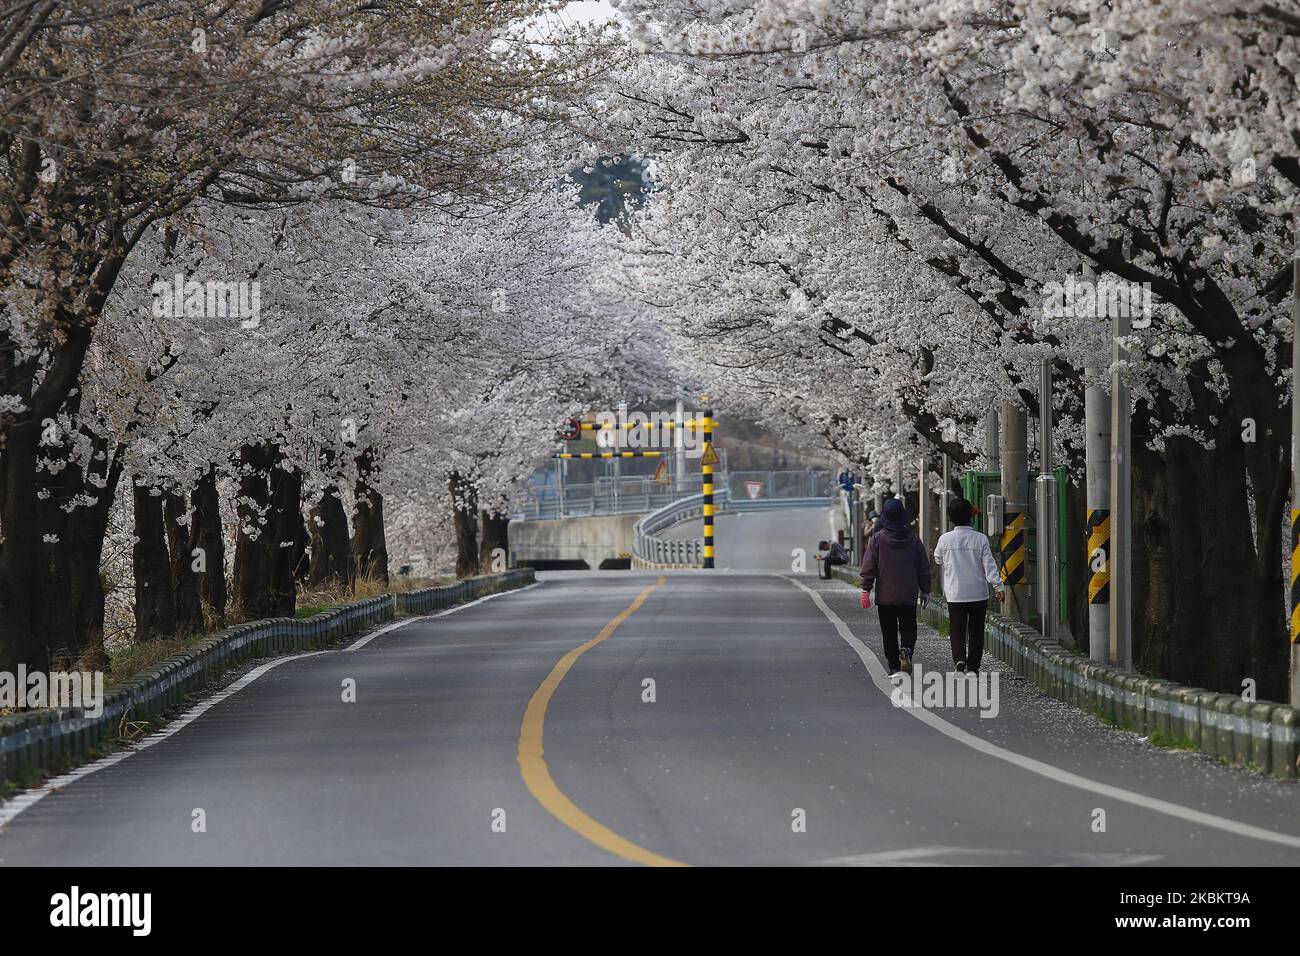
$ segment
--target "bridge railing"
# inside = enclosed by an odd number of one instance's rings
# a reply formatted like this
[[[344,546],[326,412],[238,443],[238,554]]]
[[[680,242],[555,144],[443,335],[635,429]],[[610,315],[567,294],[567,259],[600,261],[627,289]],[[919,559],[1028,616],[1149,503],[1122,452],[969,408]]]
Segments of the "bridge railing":
[[[652,476],[617,476],[586,483],[565,483],[561,492],[549,487],[530,497],[513,517],[517,519],[549,519],[619,514],[648,513],[673,502],[701,493],[701,476],[692,474],[666,482],[656,481]]]
[[[650,476],[609,476],[593,482],[565,484],[559,489],[547,487],[529,496],[521,509],[512,516],[517,519],[549,519],[619,514],[650,513],[675,502],[698,497],[702,491],[701,476],[697,474],[659,482]],[[822,498],[831,496],[834,487],[832,474],[826,470],[800,469],[794,470],[739,471],[714,475],[715,489],[729,491],[732,501],[746,500],[765,501],[775,499]]]
[[[703,538],[683,539],[667,539],[657,536],[660,532],[680,522],[703,514],[703,494],[697,494],[668,504],[642,518],[634,527],[633,554],[640,563],[657,567],[700,567],[703,561]],[[714,505],[722,511],[729,501],[729,494],[725,487],[714,492]]]
[[[733,501],[750,500],[762,500],[797,498],[826,498],[832,495],[836,486],[833,474],[828,470],[805,469],[801,470],[757,470],[733,471],[721,478],[719,484],[728,488]]]
[[[688,497],[668,504],[642,518],[634,527],[633,554],[639,565],[650,567],[700,567],[703,560],[703,538],[661,538],[660,533],[682,521],[701,516],[703,509],[703,494]],[[790,496],[767,499],[738,498],[724,485],[714,492],[716,513],[753,512],[809,507],[829,507],[832,500],[829,496]]]

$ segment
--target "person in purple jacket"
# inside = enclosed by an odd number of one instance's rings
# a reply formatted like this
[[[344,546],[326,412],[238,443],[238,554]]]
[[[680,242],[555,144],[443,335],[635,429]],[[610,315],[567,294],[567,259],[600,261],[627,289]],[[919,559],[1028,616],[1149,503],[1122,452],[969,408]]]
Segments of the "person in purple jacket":
[[[900,499],[892,498],[884,503],[881,517],[882,530],[872,535],[867,543],[860,573],[862,591],[869,592],[874,587],[885,652],[890,673],[911,672],[917,634],[917,600],[931,593],[931,574],[929,558],[920,539],[910,528],[906,510]]]

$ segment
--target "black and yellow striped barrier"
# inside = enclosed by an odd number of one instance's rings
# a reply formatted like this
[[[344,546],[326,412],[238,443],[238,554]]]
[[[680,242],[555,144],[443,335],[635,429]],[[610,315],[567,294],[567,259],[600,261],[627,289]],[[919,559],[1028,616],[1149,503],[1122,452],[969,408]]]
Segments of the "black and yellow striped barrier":
[[[619,429],[630,430],[641,428],[650,430],[657,429],[674,429],[680,425],[675,421],[666,421],[662,422],[632,422],[616,423],[580,422],[580,431],[611,431]],[[682,422],[680,427],[697,430],[697,422],[694,418]],[[698,423],[700,427],[706,427],[703,418]]]
[[[637,450],[635,451],[593,452],[573,453],[562,453],[555,455],[556,459],[602,459],[648,457],[660,457],[666,453],[661,450]]]
[[[1025,572],[1025,559],[1026,539],[1025,528],[1026,516],[1024,512],[1006,512],[1005,523],[1000,543],[1001,569],[1002,580],[1007,586],[1014,587],[1023,583]]]
[[[1088,588],[1089,603],[1093,605],[1109,605],[1110,566],[1109,561],[1111,530],[1110,510],[1106,509],[1089,509],[1088,514],[1088,539],[1087,543],[1088,555],[1087,560],[1090,573]],[[1098,551],[1101,557],[1100,569],[1098,569]]]
[[[712,429],[712,410],[708,409],[703,412],[704,441],[705,455],[702,461],[702,489],[703,535],[703,568],[710,569],[715,567],[714,548],[714,507],[713,466],[711,462],[713,434]]]
[[[1300,508],[1293,508],[1291,512],[1291,570],[1290,574],[1291,614],[1290,627],[1291,643],[1295,644],[1300,641]]]

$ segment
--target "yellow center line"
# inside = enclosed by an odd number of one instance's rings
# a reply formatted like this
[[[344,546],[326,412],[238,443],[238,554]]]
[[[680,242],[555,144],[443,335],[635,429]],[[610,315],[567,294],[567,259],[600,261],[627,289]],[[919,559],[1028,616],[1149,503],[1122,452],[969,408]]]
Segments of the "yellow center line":
[[[560,821],[591,842],[616,855],[630,861],[652,866],[684,866],[688,864],[661,856],[621,836],[585,813],[560,790],[551,776],[543,755],[544,723],[548,706],[557,688],[580,656],[605,640],[642,605],[652,591],[665,583],[665,576],[659,576],[656,584],[645,587],[628,607],[614,618],[592,639],[568,652],[554,667],[529,700],[521,727],[518,749],[518,759],[525,784],[541,805]]]

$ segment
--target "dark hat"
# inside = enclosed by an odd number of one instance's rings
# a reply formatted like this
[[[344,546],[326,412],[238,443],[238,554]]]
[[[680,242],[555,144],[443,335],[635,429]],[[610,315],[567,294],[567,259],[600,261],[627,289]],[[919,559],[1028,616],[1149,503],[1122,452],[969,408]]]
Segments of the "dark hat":
[[[883,523],[886,528],[892,530],[903,530],[908,526],[910,519],[903,502],[895,497],[884,501],[882,512]]]

